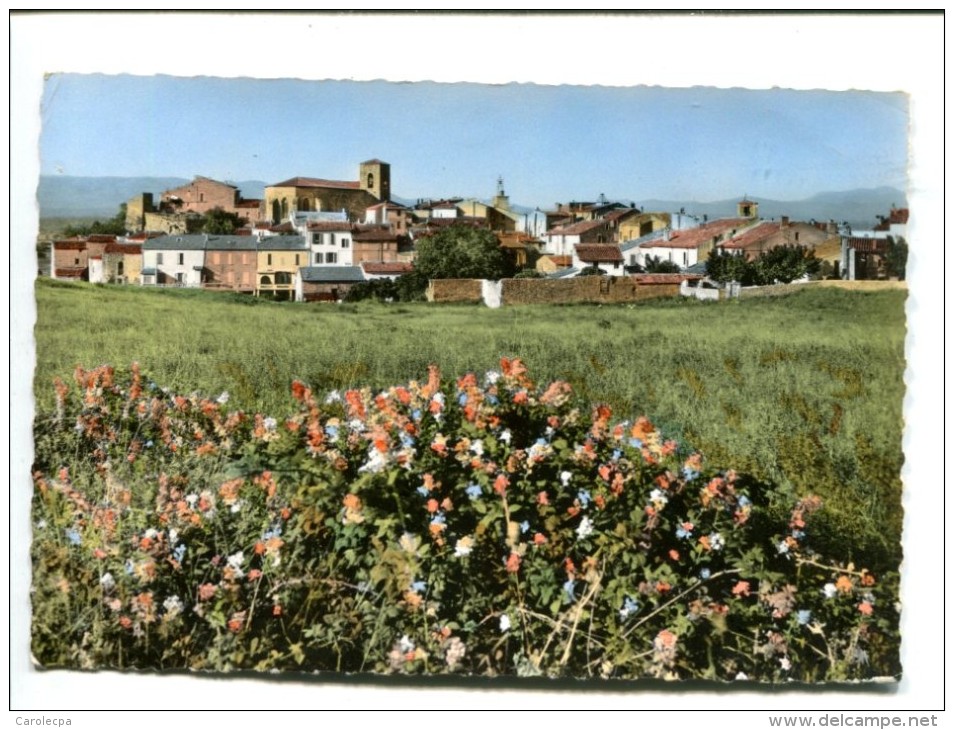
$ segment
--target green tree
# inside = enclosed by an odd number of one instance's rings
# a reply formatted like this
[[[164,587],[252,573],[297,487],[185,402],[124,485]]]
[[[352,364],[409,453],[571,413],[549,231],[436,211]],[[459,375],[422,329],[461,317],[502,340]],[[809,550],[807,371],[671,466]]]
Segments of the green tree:
[[[114,217],[104,222],[96,220],[91,225],[85,226],[75,226],[69,225],[64,228],[63,233],[64,237],[69,237],[86,236],[94,234],[104,234],[121,236],[126,234],[126,203],[122,203],[119,207],[119,210]]]
[[[394,282],[397,299],[401,301],[421,301],[425,299],[428,282],[428,277],[422,274],[419,270],[416,269],[398,277]]]
[[[755,263],[758,282],[761,286],[778,282],[783,283],[789,283],[806,275],[814,276],[818,274],[822,264],[815,256],[814,250],[796,246],[786,246],[777,247],[762,253]]]
[[[645,273],[680,273],[680,267],[675,263],[668,260],[664,260],[659,257],[646,256],[645,267]]]
[[[888,248],[886,253],[884,262],[886,274],[890,277],[896,277],[901,280],[904,280],[906,275],[906,264],[908,256],[908,246],[904,238],[900,237],[896,240],[890,236],[886,239]]]
[[[418,240],[415,270],[428,279],[467,278],[499,280],[513,274],[513,265],[501,247],[495,235],[490,231],[459,224],[455,224],[435,234]]]
[[[241,227],[242,220],[237,214],[227,212],[222,209],[217,207],[209,211],[202,217],[201,232],[212,235],[228,235],[234,232],[236,229]]]
[[[706,270],[708,278],[721,283],[736,281],[746,286],[755,284],[756,278],[756,273],[754,265],[746,259],[744,255],[739,255],[727,252],[721,249],[716,249],[710,253],[706,263]]]

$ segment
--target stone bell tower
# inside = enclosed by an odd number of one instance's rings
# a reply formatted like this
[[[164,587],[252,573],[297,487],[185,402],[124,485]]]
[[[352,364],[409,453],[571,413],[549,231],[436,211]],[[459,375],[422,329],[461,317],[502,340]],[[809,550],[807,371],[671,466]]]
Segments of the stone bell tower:
[[[373,159],[361,163],[359,169],[359,180],[360,188],[368,192],[379,200],[384,201],[390,200],[391,191],[390,184],[390,164],[377,159]]]
[[[746,194],[737,204],[737,217],[741,218],[754,219],[758,219],[758,203],[748,199]]]

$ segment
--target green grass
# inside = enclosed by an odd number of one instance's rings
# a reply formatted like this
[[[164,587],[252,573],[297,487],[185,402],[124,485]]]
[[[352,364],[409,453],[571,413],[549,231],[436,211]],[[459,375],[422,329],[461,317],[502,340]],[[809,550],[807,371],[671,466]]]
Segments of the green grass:
[[[181,392],[230,393],[232,406],[280,414],[290,405],[289,384],[297,377],[321,389],[366,385],[381,387],[425,376],[428,364],[436,362],[449,377],[498,367],[500,356],[521,357],[536,380],[567,379],[587,400],[608,402],[619,419],[643,414],[698,447],[713,462],[827,498],[828,509],[820,538],[854,545],[869,563],[896,564],[900,557],[900,482],[905,320],[905,291],[861,292],[819,289],[779,297],[714,304],[675,299],[624,306],[533,306],[491,310],[474,306],[369,303],[336,305],[275,304],[245,297],[184,290],[166,291],[56,283],[38,282],[37,365],[36,393],[39,406],[52,406],[52,377],[68,377],[77,364],[87,367],[108,363],[121,367],[137,359],[155,382]]]

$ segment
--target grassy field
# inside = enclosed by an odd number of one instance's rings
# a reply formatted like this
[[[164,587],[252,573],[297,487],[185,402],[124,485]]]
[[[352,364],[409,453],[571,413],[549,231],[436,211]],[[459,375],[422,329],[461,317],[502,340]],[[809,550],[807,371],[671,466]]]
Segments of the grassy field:
[[[643,414],[703,451],[709,460],[803,492],[819,493],[827,500],[827,539],[852,547],[871,565],[896,566],[900,556],[900,481],[906,292],[799,291],[784,297],[714,304],[674,299],[627,306],[539,306],[489,310],[481,307],[416,304],[301,305],[273,303],[199,291],[159,291],[39,281],[36,392],[39,408],[52,406],[52,377],[68,378],[76,364],[90,367],[105,363],[123,367],[136,359],[155,382],[181,392],[230,393],[230,405],[281,415],[290,405],[289,383],[297,377],[323,390],[360,385],[386,386],[425,376],[428,363],[437,363],[448,376],[496,368],[501,356],[522,358],[536,380],[566,379],[588,400],[608,402],[619,419]]]

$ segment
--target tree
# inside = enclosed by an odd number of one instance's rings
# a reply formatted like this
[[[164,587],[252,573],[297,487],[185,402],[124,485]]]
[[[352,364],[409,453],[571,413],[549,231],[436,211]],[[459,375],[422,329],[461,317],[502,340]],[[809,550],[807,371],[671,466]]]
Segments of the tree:
[[[680,273],[680,267],[675,263],[668,260],[664,260],[659,257],[647,256],[645,263],[645,273]]]
[[[732,254],[721,249],[717,249],[711,252],[706,262],[706,270],[708,278],[721,283],[736,281],[744,285],[754,285],[756,276],[754,266],[742,255]]]
[[[237,214],[227,212],[221,208],[217,207],[209,211],[202,217],[201,232],[212,235],[229,235],[242,226],[242,220]]]
[[[582,268],[576,276],[601,276],[605,275],[605,272],[597,266],[592,265]]]
[[[63,235],[68,238],[80,236],[87,236],[93,234],[105,234],[121,236],[126,234],[126,203],[122,203],[119,207],[118,213],[112,218],[105,222],[95,221],[90,225],[86,226],[74,226],[70,225],[64,228]]]
[[[788,283],[808,275],[817,275],[821,267],[821,263],[815,256],[814,250],[796,246],[786,246],[777,247],[762,253],[755,263],[759,284],[764,285],[776,283]]]
[[[398,277],[394,282],[396,295],[397,299],[401,301],[420,301],[425,299],[428,282],[428,277],[424,275],[416,269]]]
[[[885,272],[890,277],[896,277],[900,280],[904,280],[906,275],[906,264],[908,256],[908,245],[903,237],[899,237],[897,241],[890,235],[887,239],[887,250],[884,260]]]
[[[513,266],[492,231],[456,224],[417,241],[417,253],[415,261],[415,270],[428,279],[467,278],[499,280],[513,274]]]

